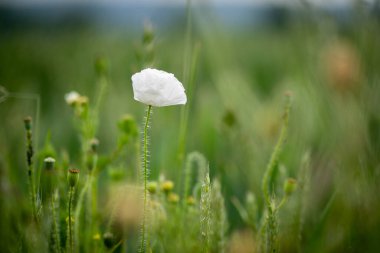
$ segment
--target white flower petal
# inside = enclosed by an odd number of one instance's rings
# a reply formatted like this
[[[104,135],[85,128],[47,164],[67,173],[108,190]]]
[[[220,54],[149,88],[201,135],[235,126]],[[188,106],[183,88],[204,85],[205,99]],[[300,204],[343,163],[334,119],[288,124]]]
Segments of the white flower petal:
[[[145,104],[160,107],[173,105],[186,104],[187,100],[184,87],[183,87],[182,83],[177,80],[174,75],[160,70],[147,68],[137,73],[132,76],[132,83],[134,95],[134,99]]]

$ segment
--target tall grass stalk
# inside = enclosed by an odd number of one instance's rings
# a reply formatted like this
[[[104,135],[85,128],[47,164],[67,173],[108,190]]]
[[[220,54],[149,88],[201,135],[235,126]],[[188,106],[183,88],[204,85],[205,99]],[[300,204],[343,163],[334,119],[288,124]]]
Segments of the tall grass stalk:
[[[25,127],[26,133],[26,158],[28,170],[29,192],[32,210],[32,215],[35,220],[37,219],[36,200],[36,196],[34,180],[33,165],[33,157],[34,153],[32,137],[32,118],[27,116],[24,120]]]
[[[149,154],[148,153],[148,132],[150,116],[151,116],[152,106],[148,105],[146,112],[143,141],[143,173],[142,173],[144,188],[143,199],[144,197],[143,212],[143,218],[141,232],[141,239],[139,251],[140,253],[144,252],[148,249],[149,243],[146,239],[147,229],[146,230],[147,218],[147,210],[148,192],[147,187],[149,170],[148,172],[148,162],[149,164],[148,158]]]
[[[211,210],[213,210],[212,221],[212,252],[225,253],[225,247],[226,241],[225,239],[228,225],[227,219],[227,215],[225,207],[224,199],[221,190],[221,185],[219,180],[215,179],[212,184],[211,191]]]
[[[206,253],[210,251],[211,223],[211,216],[212,212],[211,207],[211,184],[210,180],[209,173],[206,173],[205,177],[203,180],[201,191],[200,210],[200,223],[202,246],[202,252]]]
[[[265,247],[265,252],[278,252],[278,240],[277,236],[278,232],[278,224],[277,211],[279,207],[271,196],[271,187],[269,183],[273,177],[282,149],[287,137],[289,118],[289,114],[291,106],[291,94],[286,94],[286,99],[285,112],[283,116],[283,124],[279,138],[272,154],[264,175],[262,183],[262,189],[264,197],[266,213],[266,220],[262,228],[261,232],[264,233]],[[282,202],[280,205],[284,204]]]

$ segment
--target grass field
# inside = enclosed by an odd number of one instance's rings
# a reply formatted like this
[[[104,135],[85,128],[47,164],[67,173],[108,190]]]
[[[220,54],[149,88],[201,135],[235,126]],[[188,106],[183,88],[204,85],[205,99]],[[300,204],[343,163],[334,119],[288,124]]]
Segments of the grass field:
[[[90,25],[59,26],[52,28],[28,26],[0,30],[0,252],[295,252],[379,252],[380,203],[378,194],[380,190],[380,27],[378,10],[355,4],[347,22],[341,22],[317,9],[301,9],[284,24],[264,25],[259,28],[229,28],[198,9],[180,18],[177,25],[155,26],[154,22],[124,30],[120,28],[106,30]],[[188,102],[185,106],[153,107],[147,132],[149,136],[148,155],[144,151],[146,106],[133,99],[131,75],[147,67],[152,67],[173,73],[185,86]],[[65,101],[65,94],[75,90],[82,96],[72,104]],[[149,159],[148,178],[144,183],[144,156]]]

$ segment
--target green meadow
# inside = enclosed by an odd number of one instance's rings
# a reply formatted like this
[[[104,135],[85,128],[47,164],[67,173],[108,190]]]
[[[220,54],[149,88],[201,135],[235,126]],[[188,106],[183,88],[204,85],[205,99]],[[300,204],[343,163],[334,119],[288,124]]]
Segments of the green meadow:
[[[286,22],[258,27],[230,28],[199,10],[184,12],[176,25],[160,26],[151,21],[134,28],[99,29],[94,25],[64,25],[51,28],[30,26],[0,29],[0,251],[5,252],[227,252],[237,253],[269,252],[380,252],[380,216],[380,34],[379,9],[355,5],[347,20],[341,21],[319,10],[307,6]],[[131,76],[147,67],[163,70],[174,74],[186,89],[187,105],[153,108],[146,125],[147,105],[134,100]],[[80,96],[69,102],[64,96],[74,90]]]

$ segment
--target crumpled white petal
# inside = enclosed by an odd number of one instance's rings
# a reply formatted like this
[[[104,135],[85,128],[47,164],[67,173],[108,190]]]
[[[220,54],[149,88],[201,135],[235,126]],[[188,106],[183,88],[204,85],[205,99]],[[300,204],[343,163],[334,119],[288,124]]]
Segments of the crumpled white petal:
[[[182,83],[177,80],[173,74],[160,70],[148,68],[137,73],[132,76],[132,83],[134,95],[134,99],[147,105],[150,105],[158,107],[174,105],[186,104],[187,100],[184,87],[183,87]]]

